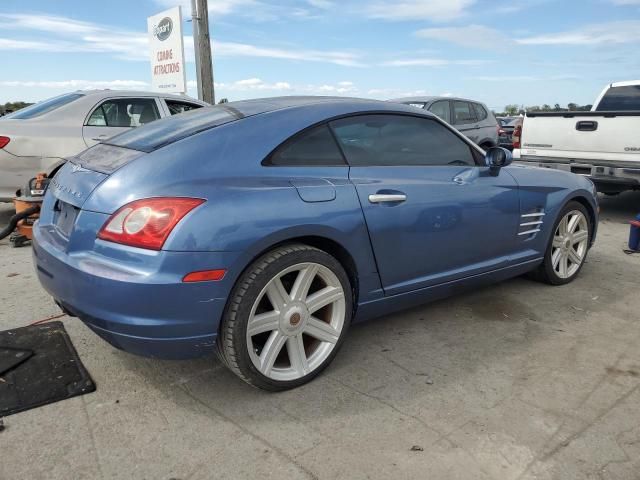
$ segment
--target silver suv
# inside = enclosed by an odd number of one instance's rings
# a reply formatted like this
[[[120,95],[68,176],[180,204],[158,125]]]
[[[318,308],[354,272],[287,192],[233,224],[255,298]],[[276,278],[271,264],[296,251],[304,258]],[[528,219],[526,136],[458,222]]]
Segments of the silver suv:
[[[482,103],[468,99],[449,97],[408,97],[390,100],[390,101],[414,106],[429,111],[451,125],[485,150],[491,147],[498,146],[499,142],[499,125],[492,112]]]

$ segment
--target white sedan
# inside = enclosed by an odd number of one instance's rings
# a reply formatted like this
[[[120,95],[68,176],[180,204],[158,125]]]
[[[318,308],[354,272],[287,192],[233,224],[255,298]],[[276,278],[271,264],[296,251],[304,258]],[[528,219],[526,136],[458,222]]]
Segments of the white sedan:
[[[42,171],[52,174],[64,163],[65,158],[75,155],[93,145],[132,128],[169,116],[209,105],[186,96],[133,91],[96,90],[68,93],[49,99],[0,118],[0,201],[10,201],[18,189],[24,187],[30,178]]]

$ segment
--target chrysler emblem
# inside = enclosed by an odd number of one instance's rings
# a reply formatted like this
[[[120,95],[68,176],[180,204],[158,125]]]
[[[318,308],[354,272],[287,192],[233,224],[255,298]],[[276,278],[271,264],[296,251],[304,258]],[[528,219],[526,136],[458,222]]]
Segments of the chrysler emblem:
[[[72,164],[71,171],[72,173],[85,172],[90,172],[90,170],[83,167],[77,164]]]

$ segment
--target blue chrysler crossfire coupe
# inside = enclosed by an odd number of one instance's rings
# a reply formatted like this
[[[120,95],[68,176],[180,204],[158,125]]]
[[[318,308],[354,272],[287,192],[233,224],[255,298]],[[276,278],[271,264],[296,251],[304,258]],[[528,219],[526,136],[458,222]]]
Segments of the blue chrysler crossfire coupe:
[[[51,181],[34,234],[33,253],[39,280],[65,312],[78,317],[111,345],[133,353],[160,358],[189,358],[216,351],[224,363],[246,382],[271,391],[297,387],[319,374],[334,359],[351,323],[529,272],[536,278],[554,285],[566,284],[578,275],[596,235],[598,209],[595,189],[588,179],[567,172],[512,166],[510,153],[497,147],[485,152],[437,117],[410,106],[370,100],[312,97],[289,97],[236,102],[192,111],[135,129],[97,145],[72,158]]]

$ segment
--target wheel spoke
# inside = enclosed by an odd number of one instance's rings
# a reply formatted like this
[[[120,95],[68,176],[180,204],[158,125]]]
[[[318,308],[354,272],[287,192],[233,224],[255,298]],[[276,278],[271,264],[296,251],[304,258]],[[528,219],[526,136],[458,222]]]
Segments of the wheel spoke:
[[[580,243],[588,239],[588,232],[583,230],[581,230],[573,234],[572,240],[574,245],[577,243]]]
[[[568,222],[568,233],[574,233],[579,223],[581,216],[576,214],[576,215],[571,216],[571,217]]]
[[[572,263],[576,265],[580,265],[582,262],[582,257],[572,248],[571,247],[568,251],[568,257]]]
[[[329,324],[311,316],[304,330],[305,333],[321,341],[327,342],[335,344],[338,340],[339,336],[339,332]]]
[[[342,289],[338,287],[328,286],[307,297],[306,302],[309,313],[312,314],[327,305],[341,299],[343,295]]]
[[[252,336],[269,331],[277,330],[279,326],[279,312],[275,311],[255,315],[250,319],[248,325],[248,335]]]
[[[267,295],[275,310],[279,312],[283,310],[286,304],[290,302],[290,297],[283,285],[281,279],[278,277],[272,280],[267,288]]]
[[[288,355],[293,369],[301,376],[306,375],[309,371],[309,367],[307,359],[302,334],[288,338],[286,342]]]
[[[568,256],[564,253],[562,253],[560,257],[559,265],[560,269],[559,270],[559,274],[562,278],[566,278],[568,274]]]
[[[259,359],[260,361],[260,370],[264,375],[268,376],[272,369],[275,361],[283,347],[286,341],[286,337],[277,330],[272,332],[269,338],[263,348]]]
[[[318,265],[314,264],[311,264],[300,270],[295,281],[290,294],[292,300],[297,301],[304,301],[308,293],[310,287],[318,271]]]
[[[566,215],[561,221],[558,227],[559,233],[560,231],[560,236],[565,237],[568,232],[568,219]]]
[[[552,253],[552,258],[551,256],[552,263],[554,270],[558,271],[559,269],[559,263],[562,256],[562,251],[561,249],[557,249],[556,251]]]

